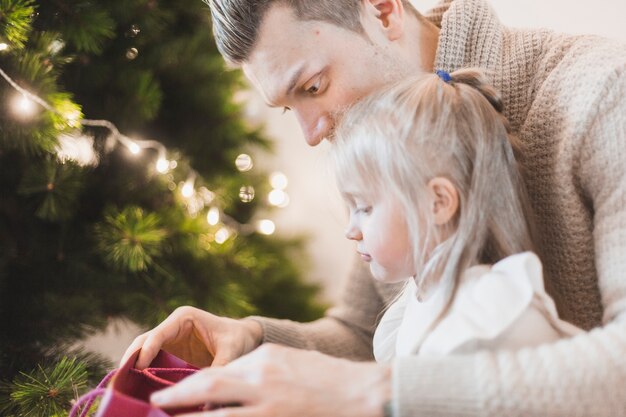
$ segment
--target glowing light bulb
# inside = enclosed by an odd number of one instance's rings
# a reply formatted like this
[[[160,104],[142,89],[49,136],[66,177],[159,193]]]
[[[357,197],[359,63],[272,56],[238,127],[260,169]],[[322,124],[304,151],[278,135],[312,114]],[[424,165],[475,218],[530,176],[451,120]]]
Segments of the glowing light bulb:
[[[242,172],[246,172],[252,169],[254,165],[251,156],[246,154],[240,154],[236,159],[235,164],[238,170]]]
[[[182,188],[181,193],[185,198],[190,198],[193,196],[194,192],[194,187],[193,182],[188,180],[188,182],[187,180]]]
[[[220,220],[220,212],[218,208],[216,207],[211,207],[208,212],[207,215],[207,221],[209,225],[214,226],[218,224]]]
[[[211,191],[209,190],[205,187],[199,187],[201,188],[198,190],[198,194],[199,192],[201,198],[206,205],[211,204],[215,198],[215,194]]]
[[[68,122],[68,125],[75,128],[79,128],[80,124],[79,120],[82,114],[78,111],[73,111],[66,114],[66,118]]]
[[[223,227],[216,232],[215,237],[215,241],[219,244],[223,244],[230,236],[230,232],[227,228]]]
[[[279,189],[274,189],[269,193],[268,198],[269,203],[274,206],[281,207],[285,207],[289,203],[288,199],[289,200],[288,196],[283,190]]]
[[[163,174],[167,173],[170,168],[170,161],[167,160],[163,158],[158,159],[158,160],[156,164],[156,168],[159,173]]]
[[[64,162],[69,161],[74,161],[81,166],[94,166],[98,165],[98,155],[94,149],[94,138],[80,134],[73,135],[63,134],[58,137],[58,144],[56,147],[57,156],[59,160]]]
[[[49,52],[53,55],[57,54],[65,47],[65,43],[62,41],[57,39],[51,42],[48,48]]]
[[[126,53],[126,58],[129,60],[133,60],[138,56],[139,52],[137,48],[133,47],[131,48],[129,48]]]
[[[276,228],[274,223],[270,220],[265,219],[259,221],[257,227],[258,232],[265,235],[272,235],[275,231]]]
[[[128,147],[130,151],[133,155],[138,155],[141,151],[141,149],[139,145],[133,142],[128,145]]]
[[[247,203],[251,202],[254,199],[255,195],[255,189],[251,186],[242,186],[240,189],[239,193],[239,197],[242,202]]]
[[[13,104],[13,109],[16,114],[24,118],[28,118],[34,115],[36,108],[35,103],[31,100],[24,94],[20,94],[14,97]]]
[[[287,187],[288,183],[288,179],[287,179],[286,175],[280,172],[274,172],[270,177],[270,183],[271,185],[274,189],[283,190]]]
[[[0,52],[8,50],[9,46],[8,44],[3,42],[4,43],[0,43]]]

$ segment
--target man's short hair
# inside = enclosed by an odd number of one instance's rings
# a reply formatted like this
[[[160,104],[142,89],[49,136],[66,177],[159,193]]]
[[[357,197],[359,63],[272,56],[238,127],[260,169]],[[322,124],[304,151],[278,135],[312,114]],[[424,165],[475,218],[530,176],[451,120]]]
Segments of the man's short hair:
[[[363,0],[219,0],[204,0],[210,7],[213,25],[213,30],[218,50],[226,60],[235,65],[239,65],[247,61],[255,45],[263,18],[270,8],[278,5],[290,7],[297,18],[304,21],[309,20],[324,21],[358,33],[363,33],[360,17],[361,9]],[[403,0],[404,7],[413,13],[418,14],[408,0]]]

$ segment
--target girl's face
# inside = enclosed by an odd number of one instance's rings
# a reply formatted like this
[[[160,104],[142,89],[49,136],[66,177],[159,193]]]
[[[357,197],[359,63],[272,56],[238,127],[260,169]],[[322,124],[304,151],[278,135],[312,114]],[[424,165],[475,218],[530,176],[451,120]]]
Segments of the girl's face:
[[[413,253],[412,246],[409,240],[406,220],[404,211],[400,203],[394,198],[377,198],[351,193],[344,193],[344,197],[348,203],[350,211],[350,219],[346,235],[348,239],[355,240],[357,244],[357,251],[364,261],[368,262],[374,278],[382,282],[388,283],[399,282],[412,276],[416,273],[413,264]]]

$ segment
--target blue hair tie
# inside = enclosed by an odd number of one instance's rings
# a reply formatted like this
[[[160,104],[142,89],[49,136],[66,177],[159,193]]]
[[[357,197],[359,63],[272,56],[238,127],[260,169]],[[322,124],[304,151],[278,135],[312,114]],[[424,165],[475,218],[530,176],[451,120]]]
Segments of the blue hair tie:
[[[435,72],[444,82],[448,83],[453,80],[452,79],[451,75],[447,72],[443,70],[436,70]]]

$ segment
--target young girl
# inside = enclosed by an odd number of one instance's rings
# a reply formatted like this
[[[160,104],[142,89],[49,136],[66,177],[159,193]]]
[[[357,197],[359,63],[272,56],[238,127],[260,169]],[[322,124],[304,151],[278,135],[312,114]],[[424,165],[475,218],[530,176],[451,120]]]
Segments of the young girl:
[[[544,290],[541,264],[535,250],[531,211],[516,156],[520,145],[509,134],[500,99],[478,70],[464,70],[449,74],[442,72],[408,80],[366,98],[348,110],[337,129],[332,152],[339,188],[351,208],[347,237],[356,241],[358,254],[368,263],[375,279],[388,283],[406,281],[404,289],[383,316],[374,335],[374,353],[377,360],[387,362],[395,356],[418,354],[440,355],[486,349],[515,349],[550,342],[579,333],[580,329],[559,319],[554,302]]]

